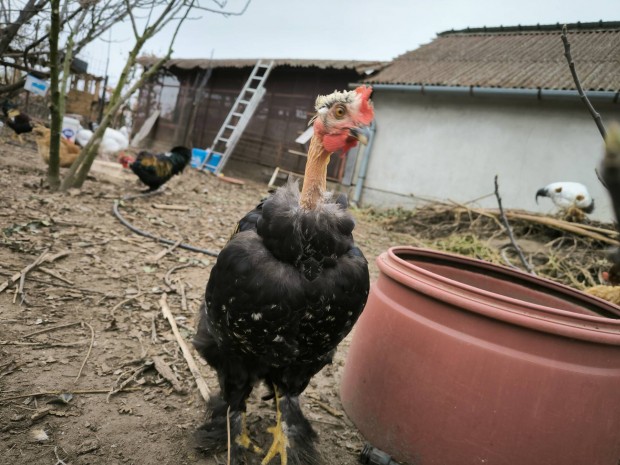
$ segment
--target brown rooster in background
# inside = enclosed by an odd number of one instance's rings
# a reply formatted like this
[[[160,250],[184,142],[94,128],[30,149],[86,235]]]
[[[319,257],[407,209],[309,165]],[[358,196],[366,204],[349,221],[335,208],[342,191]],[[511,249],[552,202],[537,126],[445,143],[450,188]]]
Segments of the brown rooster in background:
[[[246,450],[261,451],[249,437],[245,422],[246,401],[256,383],[264,381],[275,398],[276,424],[268,430],[273,434],[273,442],[262,461],[266,465],[279,454],[281,465],[313,465],[321,463],[313,441],[318,437],[301,410],[299,397],[315,374],[332,361],[336,347],[349,332],[364,308],[369,290],[369,273],[366,259],[353,240],[354,219],[347,210],[346,201],[325,191],[327,167],[333,152],[344,152],[367,139],[366,131],[374,116],[369,87],[360,87],[353,91],[338,92],[317,98],[313,137],[310,144],[302,189],[292,182],[279,188],[239,222],[236,232],[220,253],[210,275],[194,343],[199,352],[217,372],[221,393],[210,400],[208,418],[197,434],[201,447],[207,450],[225,448],[230,437],[230,465],[239,465]]]
[[[38,153],[46,164],[49,164],[50,152],[50,146],[51,130],[45,127],[37,124],[34,127],[33,131],[37,145]],[[70,167],[80,154],[81,148],[69,140],[61,136],[60,141],[60,167]]]

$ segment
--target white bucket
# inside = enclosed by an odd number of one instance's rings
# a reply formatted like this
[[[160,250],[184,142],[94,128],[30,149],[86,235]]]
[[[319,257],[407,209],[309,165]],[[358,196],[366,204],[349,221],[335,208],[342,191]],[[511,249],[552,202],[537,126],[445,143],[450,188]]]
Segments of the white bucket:
[[[75,136],[77,132],[81,127],[79,120],[69,117],[63,117],[62,130],[62,135],[67,139],[75,143]]]

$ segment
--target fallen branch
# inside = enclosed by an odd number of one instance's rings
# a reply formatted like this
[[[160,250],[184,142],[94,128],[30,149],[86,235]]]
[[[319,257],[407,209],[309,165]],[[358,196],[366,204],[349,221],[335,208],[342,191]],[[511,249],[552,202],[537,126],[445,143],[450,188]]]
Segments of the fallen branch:
[[[45,342],[30,342],[8,341],[0,341],[0,345],[8,345],[23,346],[27,346],[35,348],[35,346],[46,347],[44,348],[51,347],[74,347],[82,345],[85,345],[87,341],[81,341],[70,343]]]
[[[36,270],[53,277],[69,285],[74,285],[74,282],[63,277],[58,273],[50,269],[41,266]]]
[[[30,333],[29,333],[25,335],[21,337],[23,338],[28,338],[37,335],[57,330],[57,329],[61,329],[69,327],[76,326],[81,324],[81,322],[75,322],[71,323],[65,324],[50,327]]]
[[[141,366],[135,369],[129,378],[122,382],[118,388],[112,387],[109,391],[105,401],[109,403],[111,396],[124,390],[127,385],[134,380],[147,369],[151,367],[153,363],[146,363]],[[118,378],[117,381],[118,383]]]
[[[114,314],[117,309],[126,303],[127,303],[147,293],[145,292],[139,292],[139,293],[122,301],[117,304],[112,308],[111,313],[112,318],[114,318]]]
[[[72,285],[67,285],[58,283],[54,283],[46,280],[40,279],[33,277],[29,277],[30,280],[36,282],[47,285],[55,287],[60,287],[74,290],[79,292],[97,294],[104,295],[108,297],[119,297],[113,294],[109,294],[103,291],[85,288],[79,288]]]
[[[167,302],[167,294],[163,293],[159,302],[163,314],[168,321],[171,327],[175,337],[183,353],[185,359],[201,394],[204,400],[207,402],[210,396],[210,391],[206,383],[200,373],[200,371],[193,357],[189,348],[179,331],[175,320],[171,312]]]
[[[189,206],[185,205],[177,205],[157,204],[152,204],[152,207],[157,209],[168,210],[185,211],[189,211]]]
[[[175,249],[182,243],[182,239],[179,239],[178,241],[169,247],[162,250],[153,256],[149,259],[147,259],[147,263],[148,263],[152,264],[157,262],[162,258],[171,252]]]
[[[91,339],[90,343],[89,348],[83,362],[77,375],[74,381],[74,383],[76,383],[81,375],[84,367],[89,357],[93,347],[94,341],[95,336],[93,327],[88,323],[84,322],[85,325],[90,329],[91,333]]]
[[[160,375],[170,383],[175,391],[179,393],[187,393],[172,370],[160,356],[153,356],[152,359],[154,363],[155,368]]]
[[[507,212],[507,216],[510,218],[521,219],[541,224],[558,229],[574,233],[612,245],[620,245],[620,242],[598,233],[590,231],[577,224],[549,217],[532,215],[516,212]]]
[[[344,414],[342,413],[344,412],[339,411],[328,404],[319,400],[315,398],[312,398],[312,402],[314,403],[333,416],[337,418],[342,418]]]
[[[582,225],[546,216],[536,215],[519,212],[507,211],[505,212],[507,219],[519,219],[540,224],[586,237],[612,245],[620,246],[620,241],[604,235],[600,233],[605,231],[611,236],[618,236],[617,232],[613,230],[606,230],[588,225]],[[499,211],[488,209],[472,209],[470,210],[481,215],[486,215],[491,214],[496,216],[500,215]]]
[[[530,264],[526,259],[521,249],[516,242],[512,230],[504,212],[501,199],[499,192],[498,181],[498,176],[495,174],[494,183],[495,188],[494,191],[497,201],[499,208],[500,217],[507,231],[510,240],[512,245],[518,254],[519,258],[523,265],[529,273],[534,275],[536,274]]]
[[[177,280],[178,284],[178,289],[180,290],[181,300],[181,307],[184,312],[188,311],[187,299],[185,289],[185,285],[181,280]]]
[[[194,266],[197,264],[190,262],[187,263],[179,265],[173,267],[167,271],[164,277],[164,281],[167,286],[171,289],[177,291],[178,291],[174,285],[173,287],[173,284],[170,278],[171,274],[178,270],[192,266]]]
[[[68,255],[72,252],[68,251],[64,251],[54,255],[48,256],[48,249],[46,249],[35,261],[24,268],[19,272],[10,277],[8,281],[1,285],[0,286],[0,294],[9,287],[20,281],[20,287],[23,291],[23,283],[27,274],[34,269],[35,269],[43,263],[51,263],[58,259]],[[20,294],[23,292],[17,292]]]
[[[53,395],[57,396],[69,392],[75,395],[98,394],[107,394],[111,391],[108,389],[94,389],[90,390],[84,390],[62,391],[44,391],[35,393],[23,394],[8,397],[0,398],[0,402],[25,398],[32,397],[49,396]],[[139,391],[143,389],[139,387],[134,387],[132,388],[123,388],[120,392],[126,392]]]

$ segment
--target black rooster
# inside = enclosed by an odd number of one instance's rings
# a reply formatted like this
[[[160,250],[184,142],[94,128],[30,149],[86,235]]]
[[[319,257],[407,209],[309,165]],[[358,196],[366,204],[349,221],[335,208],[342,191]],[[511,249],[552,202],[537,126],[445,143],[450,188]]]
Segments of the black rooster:
[[[276,425],[268,430],[273,434],[273,442],[262,461],[266,465],[278,454],[282,464],[301,465],[321,463],[314,443],[316,434],[301,410],[298,398],[314,375],[330,362],[338,344],[348,334],[365,306],[369,288],[367,261],[353,239],[354,220],[346,208],[346,200],[326,193],[326,169],[333,152],[347,150],[366,138],[364,131],[374,116],[369,87],[361,87],[353,91],[336,93],[317,98],[313,138],[310,146],[302,191],[293,182],[281,187],[240,221],[232,238],[220,253],[210,275],[194,343],[199,352],[217,372],[221,392],[210,400],[208,419],[196,434],[201,447],[212,451],[227,444],[227,426],[231,433],[231,465],[239,464],[246,449],[257,452],[261,450],[249,437],[245,424],[245,402],[257,381],[265,381],[275,397],[276,409]]]
[[[185,147],[177,146],[167,153],[154,154],[146,151],[141,151],[138,155],[134,162],[129,165],[130,169],[134,172],[143,183],[149,187],[149,191],[153,191],[157,189],[167,182],[173,176],[182,172],[191,159],[191,150]]]
[[[7,102],[4,102],[2,106],[2,110],[5,117],[7,126],[13,130],[21,144],[23,141],[21,134],[25,133],[32,132],[34,125],[31,119],[27,114],[23,113],[14,105]]]

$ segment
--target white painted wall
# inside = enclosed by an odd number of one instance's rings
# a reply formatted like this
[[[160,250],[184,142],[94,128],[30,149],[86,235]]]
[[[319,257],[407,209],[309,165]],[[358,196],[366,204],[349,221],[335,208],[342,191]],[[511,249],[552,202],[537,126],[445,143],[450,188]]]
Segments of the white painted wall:
[[[499,175],[500,194],[505,208],[526,210],[553,214],[556,210],[549,198],[539,198],[539,206],[535,202],[535,193],[540,188],[554,181],[575,181],[585,184],[594,198],[596,207],[591,217],[603,221],[613,221],[613,213],[607,193],[596,177],[594,170],[603,157],[603,141],[586,108],[579,102],[524,100],[501,100],[496,97],[432,96],[409,92],[375,90],[373,97],[376,115],[377,130],[361,201],[363,205],[412,207],[418,198],[445,200],[449,199],[463,203],[492,194],[478,201],[474,205],[487,208],[497,208],[497,203],[493,194],[495,174]],[[595,104],[605,121],[620,120],[620,104]]]

